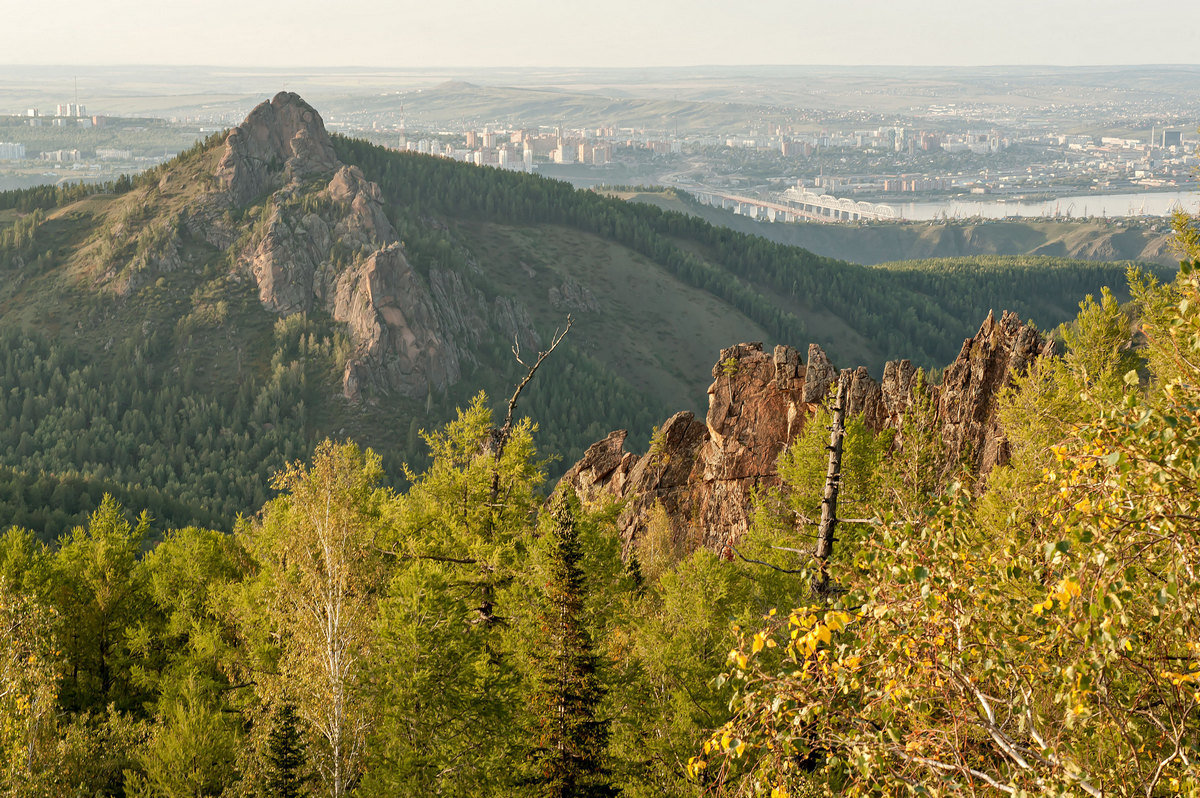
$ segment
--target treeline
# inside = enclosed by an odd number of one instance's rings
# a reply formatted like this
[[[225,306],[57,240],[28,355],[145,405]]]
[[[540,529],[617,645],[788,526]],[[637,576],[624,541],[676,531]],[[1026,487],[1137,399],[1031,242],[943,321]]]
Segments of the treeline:
[[[21,213],[30,213],[36,210],[47,210],[62,207],[90,196],[103,193],[120,194],[128,192],[134,186],[133,179],[126,175],[121,175],[116,180],[96,183],[71,182],[52,185],[43,185],[20,189],[0,191],[0,210],[14,209]]]
[[[75,472],[52,474],[44,472],[31,473],[8,466],[0,466],[0,523],[37,531],[39,539],[50,541],[57,539],[76,527],[86,525],[90,516],[100,505],[105,495],[113,496],[122,506],[143,508],[154,522],[156,529],[180,528],[197,524],[216,529],[225,528],[229,525],[228,519],[197,505],[188,505],[171,494],[158,490],[133,487],[124,484],[85,477]]]
[[[627,202],[537,176],[389,150],[364,142],[334,135],[335,148],[343,161],[359,165],[382,189],[397,213],[481,219],[508,224],[562,224],[615,241],[653,260],[684,282],[717,295],[770,332],[778,341],[800,346],[814,339],[836,355],[845,342],[824,334],[818,325],[805,322],[809,314],[833,313],[868,340],[875,354],[867,366],[878,369],[886,359],[904,357],[933,368],[953,359],[963,339],[973,334],[990,310],[1027,310],[1046,329],[1069,319],[1080,295],[1123,282],[1126,265],[1036,258],[938,260],[892,268],[874,268],[850,264],[711,224],[695,216]]]

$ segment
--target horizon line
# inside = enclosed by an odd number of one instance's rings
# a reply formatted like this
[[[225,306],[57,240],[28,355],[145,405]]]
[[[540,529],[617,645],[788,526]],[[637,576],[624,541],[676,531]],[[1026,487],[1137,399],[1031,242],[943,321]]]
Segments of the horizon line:
[[[41,63],[0,61],[0,67],[47,68],[145,68],[277,70],[298,69],[323,70],[349,69],[356,70],[402,70],[423,71],[446,70],[529,70],[563,69],[605,71],[631,71],[651,69],[707,69],[816,68],[888,69],[961,68],[965,69],[1054,68],[1060,69],[1200,67],[1200,62],[1153,62],[1121,63],[1101,62],[1081,64],[1046,63],[928,63],[914,64],[890,63],[736,63],[624,65],[618,66],[546,64],[540,65],[437,65],[433,66],[344,64],[328,65],[301,64],[265,65],[226,63],[203,63],[181,64],[160,62],[148,63]]]

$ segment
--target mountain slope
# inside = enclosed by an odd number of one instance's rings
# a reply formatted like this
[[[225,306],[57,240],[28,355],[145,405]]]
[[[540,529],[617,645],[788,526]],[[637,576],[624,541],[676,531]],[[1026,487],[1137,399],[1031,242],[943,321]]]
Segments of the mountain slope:
[[[434,429],[480,388],[501,402],[524,371],[510,352],[515,342],[526,355],[543,346],[571,313],[576,322],[569,338],[522,397],[521,410],[539,421],[541,448],[572,463],[588,443],[619,427],[642,439],[669,410],[703,407],[712,355],[735,340],[821,345],[840,362],[862,362],[877,372],[887,358],[906,357],[925,367],[947,362],[991,308],[1010,307],[1048,327],[1071,315],[1079,296],[1123,281],[1124,265],[1069,262],[946,268],[940,263],[882,269],[858,266],[540,178],[384,149],[326,134],[319,115],[299,97],[284,93],[255,109],[242,125],[102,194],[88,189],[35,190],[0,195],[7,226],[0,228],[0,326],[11,331],[4,339],[7,432],[0,434],[0,465],[171,494],[184,506],[168,510],[171,523],[211,523],[261,506],[273,468],[306,453],[321,436],[352,437],[381,450],[395,474],[400,460],[420,462],[420,429]]]

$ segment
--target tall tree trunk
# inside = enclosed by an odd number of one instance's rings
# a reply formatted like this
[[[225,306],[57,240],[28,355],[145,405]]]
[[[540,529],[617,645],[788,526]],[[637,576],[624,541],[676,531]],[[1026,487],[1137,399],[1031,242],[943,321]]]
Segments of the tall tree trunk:
[[[837,520],[837,502],[841,476],[841,462],[843,449],[845,408],[849,381],[844,373],[839,376],[838,389],[833,410],[833,422],[830,428],[830,442],[827,448],[829,453],[821,516],[815,552],[820,572],[812,578],[814,591],[820,594],[829,591],[829,581],[827,564],[833,550]]]

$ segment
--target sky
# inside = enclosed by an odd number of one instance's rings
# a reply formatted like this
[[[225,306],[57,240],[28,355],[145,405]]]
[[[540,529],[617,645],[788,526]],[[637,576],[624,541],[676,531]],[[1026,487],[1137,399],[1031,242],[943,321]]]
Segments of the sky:
[[[318,66],[433,67],[592,67],[785,64],[894,65],[1135,64],[1200,63],[1200,4],[1194,0],[1156,5],[1152,13],[1135,0],[709,0],[436,0],[102,0],[60,0],[36,8],[24,0],[0,0],[0,64],[145,64],[273,67]]]

